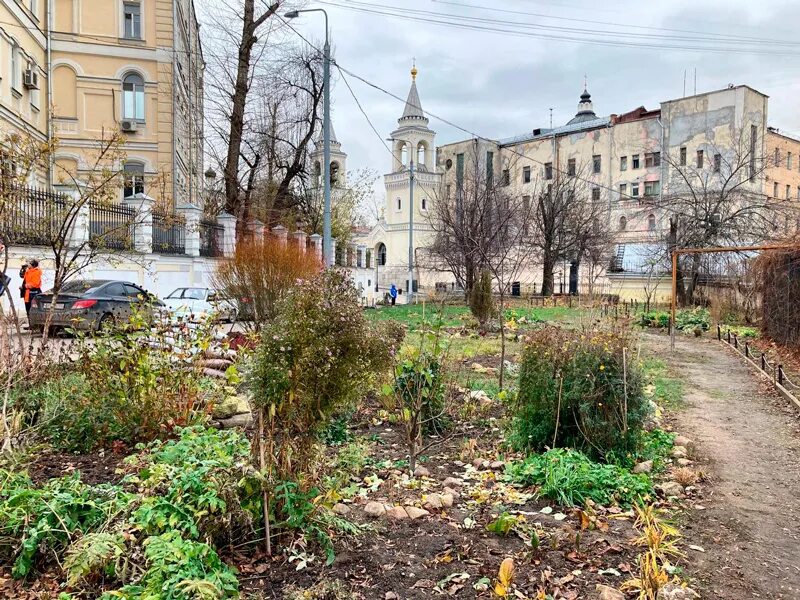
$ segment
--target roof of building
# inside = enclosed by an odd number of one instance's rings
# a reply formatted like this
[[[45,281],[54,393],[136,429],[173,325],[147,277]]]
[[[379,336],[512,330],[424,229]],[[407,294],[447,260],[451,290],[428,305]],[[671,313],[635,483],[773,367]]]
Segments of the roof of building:
[[[401,119],[408,119],[413,118],[426,119],[424,112],[421,107],[421,103],[416,85],[416,76],[418,72],[415,65],[411,68],[412,83],[407,98]]]
[[[551,129],[538,129],[522,134],[498,140],[498,145],[511,145],[550,137],[608,126],[611,122],[611,116],[604,117],[596,117],[592,119],[575,122],[571,122],[565,125]]]
[[[585,87],[580,97],[580,101],[578,105],[578,111],[574,117],[567,123],[568,125],[590,121],[598,118],[593,109],[591,100],[591,96]]]

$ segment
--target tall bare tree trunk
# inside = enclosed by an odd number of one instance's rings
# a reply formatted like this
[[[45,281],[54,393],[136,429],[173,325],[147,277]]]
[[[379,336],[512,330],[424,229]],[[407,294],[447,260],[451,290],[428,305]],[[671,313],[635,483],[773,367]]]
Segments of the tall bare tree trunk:
[[[556,261],[554,257],[552,257],[550,253],[545,252],[543,260],[542,283],[541,294],[548,297],[553,295],[554,289],[554,270]]]

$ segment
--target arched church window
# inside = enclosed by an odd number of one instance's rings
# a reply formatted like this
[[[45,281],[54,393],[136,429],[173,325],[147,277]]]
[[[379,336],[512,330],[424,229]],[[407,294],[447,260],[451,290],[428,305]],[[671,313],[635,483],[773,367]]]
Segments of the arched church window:
[[[330,164],[330,181],[332,185],[338,183],[339,171],[339,164],[335,161]]]
[[[396,210],[398,211],[402,210],[402,202],[401,198],[397,198],[396,201]]]
[[[407,166],[409,161],[408,154],[408,144],[403,144],[403,145],[400,152],[400,159],[401,163],[403,166]]]
[[[421,166],[426,164],[426,147],[424,142],[420,142],[417,147],[417,164]]]
[[[387,254],[386,247],[384,243],[380,243],[377,248],[378,264],[380,266],[385,266],[387,259]]]
[[[426,198],[422,198],[421,201],[421,210],[426,211],[427,209],[427,200]]]
[[[655,231],[656,229],[656,217],[652,214],[650,214],[647,219],[647,224],[649,232],[650,231]]]
[[[319,161],[315,161],[314,166],[314,181],[318,186],[321,180],[321,166]]]
[[[621,216],[619,220],[619,231],[625,231],[627,227],[627,219],[625,216]]]

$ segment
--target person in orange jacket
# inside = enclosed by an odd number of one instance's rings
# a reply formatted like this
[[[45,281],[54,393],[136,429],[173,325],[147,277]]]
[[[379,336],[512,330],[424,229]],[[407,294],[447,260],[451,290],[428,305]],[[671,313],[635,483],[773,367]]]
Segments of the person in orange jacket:
[[[25,270],[23,279],[24,299],[26,314],[29,314],[32,299],[42,293],[41,287],[42,283],[42,273],[37,260],[34,259],[29,262],[29,267]]]

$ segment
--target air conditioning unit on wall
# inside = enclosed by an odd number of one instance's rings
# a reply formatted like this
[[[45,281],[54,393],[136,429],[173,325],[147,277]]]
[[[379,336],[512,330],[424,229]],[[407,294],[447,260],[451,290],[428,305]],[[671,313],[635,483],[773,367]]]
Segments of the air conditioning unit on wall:
[[[39,89],[39,76],[38,72],[32,69],[25,69],[23,79],[23,84],[25,88],[30,89]]]
[[[121,121],[121,128],[123,132],[136,132],[138,128],[138,122],[135,120],[130,120],[126,119]]]

